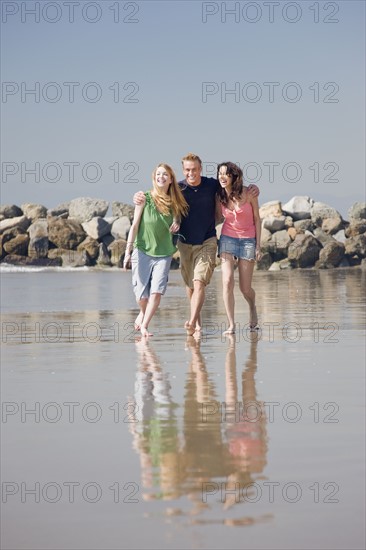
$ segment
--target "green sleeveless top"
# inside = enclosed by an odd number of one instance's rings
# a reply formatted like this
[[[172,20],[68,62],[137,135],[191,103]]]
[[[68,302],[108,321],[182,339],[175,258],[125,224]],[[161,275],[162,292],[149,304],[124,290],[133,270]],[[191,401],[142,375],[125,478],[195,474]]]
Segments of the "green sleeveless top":
[[[172,241],[172,235],[169,231],[169,227],[173,222],[173,214],[165,215],[158,212],[151,196],[150,192],[145,192],[146,201],[140,222],[135,244],[136,248],[150,256],[157,257],[170,256],[174,254],[177,250]]]

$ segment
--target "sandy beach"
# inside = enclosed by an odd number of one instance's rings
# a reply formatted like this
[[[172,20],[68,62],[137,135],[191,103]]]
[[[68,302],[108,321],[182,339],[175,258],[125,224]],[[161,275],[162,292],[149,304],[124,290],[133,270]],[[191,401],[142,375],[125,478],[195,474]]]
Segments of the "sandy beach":
[[[283,271],[279,273],[255,272],[254,279],[261,332],[254,334],[247,332],[248,310],[240,296],[236,295],[237,332],[234,338],[221,335],[227,324],[221,294],[221,275],[218,269],[208,290],[204,313],[204,329],[201,340],[186,336],[182,327],[188,311],[179,271],[171,271],[168,291],[150,328],[155,336],[144,342],[132,328],[137,309],[131,289],[130,274],[117,270],[19,270],[5,267],[2,271],[2,500],[3,547],[9,549],[129,549],[133,548],[360,549],[364,547],[364,456],[365,270],[358,268]]]

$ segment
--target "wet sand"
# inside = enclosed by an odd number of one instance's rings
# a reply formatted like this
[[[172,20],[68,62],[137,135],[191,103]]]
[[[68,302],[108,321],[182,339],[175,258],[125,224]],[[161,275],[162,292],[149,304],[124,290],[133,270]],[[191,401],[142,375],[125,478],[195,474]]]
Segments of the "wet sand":
[[[237,334],[233,337],[221,336],[227,324],[221,294],[221,274],[217,271],[207,293],[202,339],[187,338],[182,327],[188,314],[180,272],[171,272],[169,289],[150,328],[155,335],[146,343],[132,329],[137,311],[130,285],[130,274],[119,271],[51,271],[2,273],[2,547],[8,549],[98,549],[163,548],[329,549],[364,548],[364,444],[365,272],[360,267],[325,271],[305,270],[278,273],[256,272],[254,280],[261,331],[257,334],[247,332],[248,308],[237,291],[236,300]]]

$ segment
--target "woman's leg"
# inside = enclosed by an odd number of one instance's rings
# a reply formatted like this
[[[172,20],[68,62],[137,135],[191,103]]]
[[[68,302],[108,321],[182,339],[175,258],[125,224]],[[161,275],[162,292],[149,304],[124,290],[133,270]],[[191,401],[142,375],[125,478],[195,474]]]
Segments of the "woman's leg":
[[[153,265],[150,278],[150,286],[149,297],[143,320],[141,324],[141,333],[144,337],[153,335],[148,331],[148,327],[151,320],[159,306],[160,305],[161,297],[165,292],[168,281],[168,276],[172,258],[170,257],[153,258]]]
[[[149,257],[136,248],[133,252],[131,260],[132,266],[132,283],[137,302],[140,308],[140,311],[135,320],[134,325],[135,330],[139,331],[144,318],[144,316],[148,301],[149,289],[149,282],[150,274]]]
[[[221,253],[222,286],[223,284],[223,299],[229,324],[228,329],[224,333],[229,334],[233,334],[235,331],[234,308],[235,308],[234,291],[234,259],[233,255],[225,252]]]
[[[148,301],[148,299],[139,299],[138,302],[140,309],[140,311],[138,315],[135,320],[134,325],[135,330],[139,331],[144,318],[145,313]]]
[[[239,286],[242,293],[245,299],[248,303],[250,310],[250,321],[249,319],[250,328],[254,328],[258,324],[258,320],[255,302],[255,292],[251,285],[252,285],[252,279],[254,267],[254,261],[240,259],[238,264],[239,274]]]
[[[140,329],[142,336],[152,336],[152,334],[148,332],[148,327],[149,323],[154,315],[159,306],[161,299],[161,293],[152,293],[148,300],[147,305],[143,319]]]

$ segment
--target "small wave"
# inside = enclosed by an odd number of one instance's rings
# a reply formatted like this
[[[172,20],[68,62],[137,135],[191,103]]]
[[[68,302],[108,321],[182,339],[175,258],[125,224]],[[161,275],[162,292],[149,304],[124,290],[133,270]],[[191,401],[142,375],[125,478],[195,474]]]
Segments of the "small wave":
[[[75,267],[47,266],[19,266],[7,264],[7,265],[2,264],[0,267],[0,273],[26,272],[32,273],[37,272],[51,271],[62,272],[89,271],[93,269],[85,266],[81,267]]]
[[[108,272],[120,272],[121,268],[114,266],[86,266],[76,267],[64,266],[66,267],[58,266],[20,266],[8,264],[0,264],[0,273],[29,272],[27,273],[44,272],[101,272],[99,271]]]

